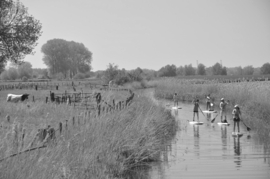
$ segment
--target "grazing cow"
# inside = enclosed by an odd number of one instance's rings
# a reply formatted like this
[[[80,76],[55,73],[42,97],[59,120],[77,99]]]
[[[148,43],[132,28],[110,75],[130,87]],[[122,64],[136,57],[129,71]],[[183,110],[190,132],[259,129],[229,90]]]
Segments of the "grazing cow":
[[[8,94],[7,97],[7,102],[14,102],[23,101],[29,98],[27,97],[31,94],[23,94],[19,95],[13,94]]]

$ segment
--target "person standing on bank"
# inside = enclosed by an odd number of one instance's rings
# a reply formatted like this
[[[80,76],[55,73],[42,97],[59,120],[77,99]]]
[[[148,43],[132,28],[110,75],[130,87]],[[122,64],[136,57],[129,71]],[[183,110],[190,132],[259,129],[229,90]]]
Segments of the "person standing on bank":
[[[234,124],[234,131],[235,133],[235,129],[236,123],[238,128],[238,133],[240,133],[240,129],[239,125],[241,118],[241,113],[240,109],[238,105],[235,105],[233,111],[232,112]]]
[[[225,102],[224,98],[221,98],[221,101],[219,106],[220,108],[220,115],[221,123],[228,123],[226,119],[226,114],[227,110],[226,112],[226,107],[229,101]],[[224,116],[224,121],[223,119]]]

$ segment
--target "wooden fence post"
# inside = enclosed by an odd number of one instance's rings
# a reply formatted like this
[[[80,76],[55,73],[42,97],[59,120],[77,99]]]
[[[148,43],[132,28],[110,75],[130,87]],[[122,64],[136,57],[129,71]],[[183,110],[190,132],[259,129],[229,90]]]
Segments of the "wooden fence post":
[[[66,130],[68,130],[68,120],[66,120]]]
[[[27,129],[23,129],[22,137],[21,138],[22,141],[21,145],[21,149],[23,149],[24,145],[25,132],[26,130]]]
[[[35,99],[33,95],[33,102],[35,102]]]
[[[73,123],[73,127],[75,124],[75,117],[73,117],[72,119]]]
[[[101,105],[99,103],[98,108],[98,116],[100,116],[101,109]]]
[[[60,134],[61,136],[62,130],[62,122],[59,123],[59,128]]]

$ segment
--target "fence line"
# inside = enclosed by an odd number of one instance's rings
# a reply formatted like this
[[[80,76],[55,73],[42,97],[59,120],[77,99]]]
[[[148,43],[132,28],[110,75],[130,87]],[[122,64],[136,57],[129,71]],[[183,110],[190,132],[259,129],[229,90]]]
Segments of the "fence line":
[[[94,118],[100,117],[102,114],[106,114],[112,112],[120,111],[127,108],[132,102],[133,99],[135,94],[134,93],[130,91],[130,96],[124,100],[118,101],[115,105],[115,100],[113,100],[113,104],[111,105],[107,102],[103,100],[100,101],[100,103],[97,103],[97,109],[98,110],[93,113],[89,112],[91,111],[85,110],[84,112],[77,116],[77,122],[75,117],[74,115],[71,119],[67,119],[64,121],[60,121],[57,129],[55,129],[49,125],[50,126],[46,129],[38,129],[38,131],[36,135],[30,144],[30,148],[12,154],[1,159],[0,158],[0,162],[1,162],[7,159],[18,155],[24,153],[36,150],[41,148],[45,148],[49,145],[50,141],[54,141],[57,140],[56,135],[56,134],[59,130],[59,136],[62,136],[64,130],[67,132],[70,128],[71,127],[75,127],[76,123],[77,123],[77,126],[83,124],[83,125],[90,121],[91,117],[92,114]],[[23,129],[21,134],[19,138],[17,137],[13,139],[13,144],[15,141],[18,145],[21,141],[21,147],[22,149],[24,147],[25,131],[27,129]],[[31,147],[36,141],[42,139],[42,145],[35,147]],[[107,106],[101,106],[101,102],[106,105]],[[72,122],[72,126],[68,127],[70,122]],[[21,140],[20,142],[19,140],[20,138]],[[18,147],[17,150],[19,149]]]

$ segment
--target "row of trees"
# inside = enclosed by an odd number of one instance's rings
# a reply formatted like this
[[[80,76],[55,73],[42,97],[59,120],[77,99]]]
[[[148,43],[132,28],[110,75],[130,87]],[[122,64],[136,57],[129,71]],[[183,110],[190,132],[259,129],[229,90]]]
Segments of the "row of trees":
[[[12,80],[21,79],[26,80],[33,77],[32,76],[33,71],[31,63],[27,62],[25,62],[19,65],[18,66],[14,64],[14,65],[7,70],[3,71],[1,74],[1,79],[4,80]]]
[[[47,66],[51,77],[60,73],[64,75],[64,78],[73,78],[76,74],[81,73],[85,73],[90,72],[91,68],[92,54],[82,43],[78,43],[73,41],[68,41],[61,39],[54,39],[47,41],[47,43],[42,46],[41,50],[44,54],[43,61]]]
[[[168,76],[166,77],[173,76],[182,76],[201,75],[227,75],[227,71],[226,67],[221,67],[223,66],[219,63],[217,63],[211,67],[206,68],[206,66],[200,63],[197,68],[193,67],[190,63],[190,65],[181,66],[177,68],[175,65],[167,65],[159,70],[158,71],[158,75],[159,77]]]
[[[264,74],[262,75],[270,74],[270,63],[266,63],[260,68],[254,68],[253,66],[239,67],[228,68],[223,66],[219,63],[217,63],[210,67],[206,67],[206,66],[202,64],[198,64],[198,67],[196,68],[191,65],[192,64],[188,65],[177,67],[174,65],[167,65],[158,70],[158,76],[161,77],[184,76],[201,75],[252,75],[256,73],[257,74]]]
[[[107,68],[104,72],[100,72],[98,77],[103,79],[105,83],[107,83],[111,80],[114,80],[116,84],[121,85],[128,82],[139,81],[145,80],[149,80],[155,77],[157,77],[157,72],[153,70],[143,69],[139,68],[139,67],[133,70],[128,70],[130,71],[123,69],[119,69],[118,66],[110,63]]]

